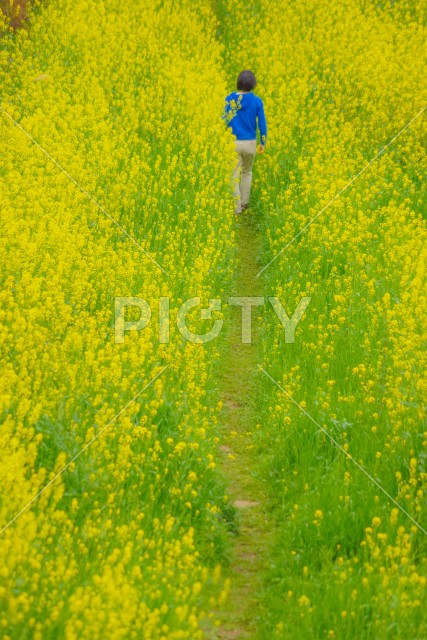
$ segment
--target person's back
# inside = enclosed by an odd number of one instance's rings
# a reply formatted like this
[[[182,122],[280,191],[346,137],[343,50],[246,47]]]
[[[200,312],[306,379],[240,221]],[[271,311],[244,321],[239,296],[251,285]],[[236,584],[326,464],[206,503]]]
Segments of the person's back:
[[[233,92],[226,97],[226,112],[230,127],[237,140],[252,140],[256,139],[257,120],[260,133],[260,143],[265,146],[266,140],[266,122],[262,100],[258,96],[251,92],[241,93],[243,92]]]
[[[235,201],[235,213],[239,214],[248,207],[252,180],[252,168],[256,152],[257,136],[257,124],[260,132],[260,153],[264,152],[267,136],[267,127],[262,100],[252,92],[256,85],[256,80],[254,74],[247,70],[240,74],[237,81],[237,91],[233,92],[226,97],[223,119],[230,128],[236,139],[236,149],[238,156],[238,161],[233,176],[233,182]],[[238,180],[241,172],[240,185]]]

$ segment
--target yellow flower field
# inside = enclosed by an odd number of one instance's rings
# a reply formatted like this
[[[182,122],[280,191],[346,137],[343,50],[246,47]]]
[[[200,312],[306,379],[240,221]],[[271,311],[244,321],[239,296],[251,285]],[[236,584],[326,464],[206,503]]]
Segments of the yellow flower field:
[[[256,70],[269,118],[269,148],[258,169],[257,214],[264,241],[264,265],[274,260],[261,274],[265,289],[275,293],[293,311],[301,296],[311,296],[310,306],[297,330],[296,344],[286,344],[275,318],[267,319],[263,331],[264,369],[301,407],[264,376],[258,444],[279,526],[273,566],[266,579],[264,620],[261,625],[261,638],[422,638],[427,630],[424,608],[426,578],[426,381],[426,224],[425,150],[427,89],[421,61],[426,52],[426,32],[421,4],[401,1],[382,7],[369,2],[267,2],[238,3],[237,12],[245,12],[246,22],[239,23],[224,7],[230,78],[249,62]],[[328,203],[378,154],[382,154],[329,207]],[[401,510],[376,486],[375,481],[400,504]],[[418,115],[388,150],[385,146]],[[372,477],[367,478],[345,452]],[[322,427],[335,440],[337,447],[321,431]],[[255,33],[247,28],[256,23]]]
[[[233,197],[230,182],[235,146],[221,119],[224,100],[241,69],[254,69],[269,124],[266,152],[256,162],[251,210],[262,245],[259,276],[265,296],[277,296],[290,315],[303,295],[312,298],[290,345],[271,309],[261,314],[259,363],[271,378],[261,372],[253,408],[258,426],[251,437],[254,472],[263,484],[275,531],[258,596],[257,631],[241,638],[371,640],[425,638],[427,442],[426,407],[426,154],[425,11],[422,3],[406,0],[381,4],[371,1],[173,0],[127,3],[116,0],[37,0],[22,27],[13,31],[0,11],[0,163],[2,287],[1,291],[0,564],[0,639],[172,639],[222,638],[213,631],[230,596],[229,563],[235,517],[219,452],[220,393],[217,376],[225,355],[220,338],[206,345],[187,342],[176,328],[176,310],[187,298],[223,298],[238,269]],[[128,332],[122,344],[115,342],[115,297],[143,297],[153,309],[150,324],[142,331]],[[171,300],[170,342],[159,343],[160,297]],[[194,326],[208,331],[211,321],[194,319]],[[138,320],[136,310],[127,309],[126,319]]]
[[[122,2],[40,3],[28,28],[2,40],[2,107],[59,164],[60,168],[3,113],[0,128],[3,159],[1,173],[3,282],[1,311],[4,363],[1,400],[4,421],[1,431],[1,529],[165,367],[169,366],[18,519],[3,532],[0,541],[0,637],[132,638],[200,638],[199,620],[225,593],[226,585],[220,578],[224,532],[220,514],[226,507],[223,484],[215,468],[215,408],[206,397],[211,371],[207,351],[173,337],[170,344],[158,346],[154,321],[143,333],[126,336],[124,345],[114,344],[114,296],[134,295],[153,301],[164,295],[177,301],[195,291],[202,296],[227,277],[232,267],[232,207],[226,158],[232,158],[232,148],[218,121],[225,86],[221,73],[219,45],[211,38],[210,19],[203,7],[166,2],[160,11],[147,2],[139,13]],[[208,63],[220,90],[197,111],[193,102],[199,75]],[[106,216],[108,212],[142,247],[136,245]],[[193,137],[191,125],[200,131]]]

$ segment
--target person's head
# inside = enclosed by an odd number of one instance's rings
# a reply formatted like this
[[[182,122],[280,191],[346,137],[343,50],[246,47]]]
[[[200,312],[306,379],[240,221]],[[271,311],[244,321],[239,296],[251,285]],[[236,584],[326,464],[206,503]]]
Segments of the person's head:
[[[255,76],[253,72],[249,70],[243,70],[239,75],[237,81],[237,90],[242,91],[249,92],[253,90],[257,84]]]

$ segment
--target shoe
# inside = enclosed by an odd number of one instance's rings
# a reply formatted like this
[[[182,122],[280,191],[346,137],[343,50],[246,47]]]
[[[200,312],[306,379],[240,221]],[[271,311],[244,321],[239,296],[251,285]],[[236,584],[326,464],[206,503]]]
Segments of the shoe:
[[[249,205],[247,204],[242,204],[242,211],[243,211],[247,210]]]

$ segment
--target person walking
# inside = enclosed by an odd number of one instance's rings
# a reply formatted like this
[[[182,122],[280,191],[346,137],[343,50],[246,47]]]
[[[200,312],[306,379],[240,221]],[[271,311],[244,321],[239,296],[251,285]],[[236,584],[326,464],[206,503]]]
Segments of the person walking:
[[[235,206],[235,213],[240,214],[248,207],[252,182],[252,169],[257,149],[257,124],[259,129],[260,143],[258,150],[259,154],[264,152],[267,139],[267,126],[263,102],[260,97],[253,93],[257,83],[254,73],[248,69],[240,73],[237,80],[237,91],[233,92],[226,97],[223,118],[236,138],[237,163],[232,177]]]

